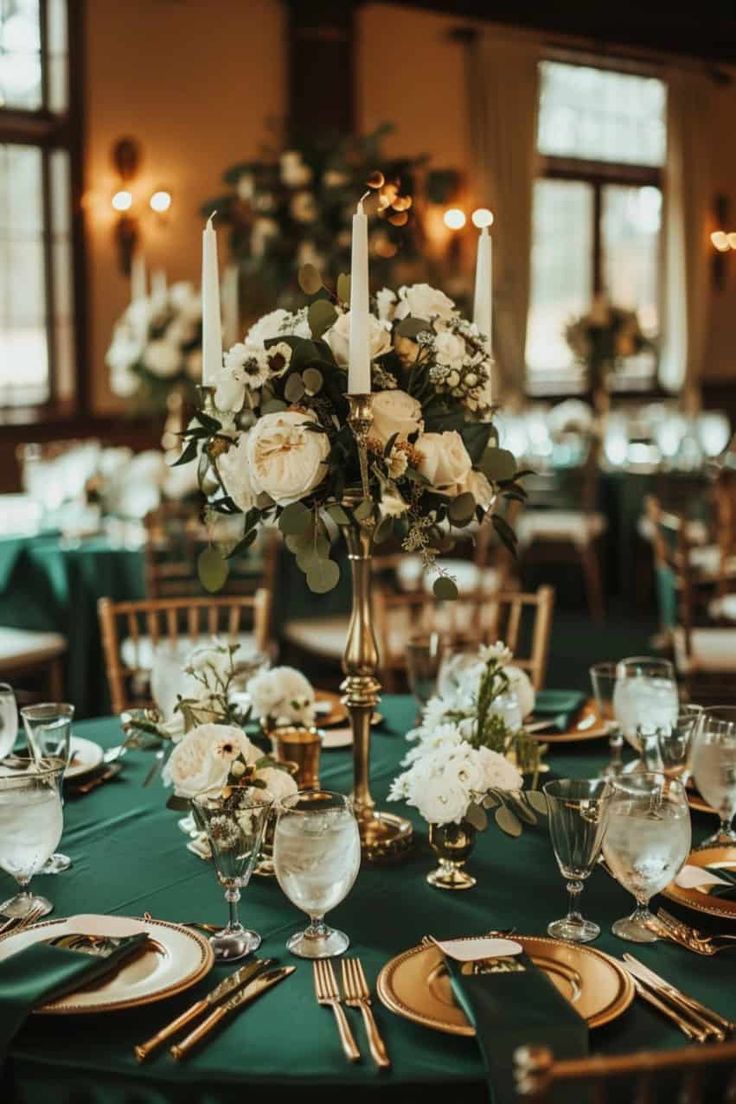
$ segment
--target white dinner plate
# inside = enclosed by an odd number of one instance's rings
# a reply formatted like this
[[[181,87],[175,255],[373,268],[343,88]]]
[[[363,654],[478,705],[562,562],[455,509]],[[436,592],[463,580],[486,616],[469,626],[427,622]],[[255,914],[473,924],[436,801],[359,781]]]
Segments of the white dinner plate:
[[[145,920],[125,917],[85,914],[59,920],[43,921],[26,929],[0,937],[0,973],[3,960],[30,945],[64,935],[83,934],[122,937],[145,931],[149,934],[151,946],[104,981],[68,994],[39,1008],[37,1012],[49,1014],[93,1013],[119,1010],[149,1003],[180,993],[193,985],[208,973],[214,961],[214,955],[207,939],[195,931],[161,920]]]
[[[65,779],[74,779],[85,775],[97,769],[103,761],[104,751],[100,745],[88,739],[72,735],[70,742],[70,764],[64,772]]]
[[[348,725],[343,727],[321,730],[321,739],[323,748],[329,750],[351,746],[353,742],[352,728]]]

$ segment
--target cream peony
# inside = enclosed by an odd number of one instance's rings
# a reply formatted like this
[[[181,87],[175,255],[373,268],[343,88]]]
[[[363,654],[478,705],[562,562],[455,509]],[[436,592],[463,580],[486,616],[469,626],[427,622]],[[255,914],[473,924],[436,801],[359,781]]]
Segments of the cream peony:
[[[313,723],[315,714],[314,708],[315,694],[312,685],[302,673],[292,667],[281,666],[260,673],[248,682],[247,691],[251,699],[255,715],[260,718],[269,718],[279,723],[299,723],[308,725]]]
[[[256,497],[251,478],[248,455],[248,433],[240,434],[236,443],[218,457],[216,463],[218,473],[226,494],[230,496],[238,508],[245,513],[254,506]]]
[[[415,318],[429,320],[436,318],[445,321],[449,320],[455,313],[455,303],[441,291],[425,283],[403,286],[399,290],[399,302],[395,312],[395,319],[402,319],[409,315]]]
[[[402,390],[395,389],[376,392],[372,395],[371,404],[373,419],[370,433],[384,444],[395,434],[399,434],[397,440],[405,440],[411,435],[419,432],[423,429],[422,410],[419,402]]]
[[[416,442],[416,449],[422,454],[418,470],[427,477],[433,489],[441,494],[454,497],[464,492],[472,469],[472,463],[459,433],[454,430],[441,433],[426,433],[421,435]]]
[[[227,780],[231,761],[222,753],[225,746],[232,744],[251,766],[261,757],[261,753],[247,738],[241,730],[233,726],[217,724],[204,724],[191,729],[175,746],[163,770],[164,783],[172,786],[179,797],[192,798],[208,789],[225,785]]]
[[[307,496],[322,480],[326,473],[326,459],[330,450],[329,440],[326,434],[305,428],[307,422],[317,423],[317,419],[313,412],[288,410],[263,415],[248,432],[245,447],[245,454],[250,471],[251,486],[254,494],[267,493],[278,505],[286,506]]]
[[[334,324],[325,332],[324,337],[332,352],[338,365],[342,367],[347,367],[349,362],[349,346],[350,316],[349,311],[340,315]],[[370,315],[369,320],[369,343],[371,360],[375,359],[390,351],[392,346],[390,333],[383,322]]]

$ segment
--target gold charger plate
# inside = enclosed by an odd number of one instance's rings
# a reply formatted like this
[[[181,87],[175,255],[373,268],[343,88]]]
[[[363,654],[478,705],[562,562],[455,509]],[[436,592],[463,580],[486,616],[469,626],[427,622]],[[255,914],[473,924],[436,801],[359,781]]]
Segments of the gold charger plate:
[[[319,729],[343,726],[349,723],[349,713],[346,706],[342,702],[340,694],[326,690],[315,690],[315,702],[330,706],[329,711],[319,710],[316,715],[316,724]],[[371,725],[378,725],[383,719],[382,714],[374,711],[371,721]]]
[[[693,910],[724,919],[736,919],[736,899],[721,898],[701,891],[695,888],[687,889],[678,886],[673,882],[663,891],[663,895],[675,902]],[[720,846],[704,850],[691,852],[686,861],[688,865],[702,867],[727,867],[736,871],[736,846]]]
[[[600,720],[594,699],[588,699],[579,712],[576,721],[570,729],[561,733],[549,728],[531,732],[528,734],[541,742],[551,744],[579,742],[607,737],[609,733],[608,722]]]
[[[196,931],[165,921],[90,914],[39,923],[16,933],[11,932],[0,938],[0,973],[4,959],[30,945],[68,934],[86,934],[119,937],[147,931],[152,946],[102,982],[75,991],[34,1011],[46,1014],[78,1014],[120,1010],[150,1003],[181,993],[196,983],[210,971],[214,961],[214,955],[208,940]]]
[[[545,937],[527,937],[514,934],[513,939],[519,942],[535,964],[546,972],[562,995],[567,998],[591,1028],[605,1024],[622,1014],[634,998],[634,985],[628,973],[611,958],[597,950],[565,943]],[[441,953],[435,946],[419,945],[397,956],[385,965],[378,976],[377,991],[382,1002],[392,1011],[419,1024],[450,1034],[473,1036],[476,1032],[454,999]]]

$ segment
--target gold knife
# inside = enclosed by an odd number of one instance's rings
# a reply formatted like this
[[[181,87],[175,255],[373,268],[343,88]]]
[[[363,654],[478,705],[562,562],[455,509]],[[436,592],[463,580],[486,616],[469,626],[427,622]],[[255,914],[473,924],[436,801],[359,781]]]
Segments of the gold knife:
[[[693,1014],[706,1021],[708,1025],[727,1034],[732,1034],[736,1028],[736,1024],[719,1013],[685,993],[663,978],[630,954],[625,952],[623,959],[631,973],[638,969],[638,975],[642,981],[647,982],[674,1001],[685,1007]]]
[[[632,975],[632,977],[637,995],[674,1023],[686,1036],[694,1041],[702,1043],[706,1042],[708,1037],[706,1032],[702,1031],[675,1010],[673,1006],[660,999],[652,990],[647,988],[640,980]]]
[[[146,1042],[133,1048],[137,1061],[142,1062],[165,1041],[188,1025],[193,1020],[227,998],[233,993],[254,979],[254,977],[274,964],[274,959],[255,960],[242,967],[222,981],[204,997],[195,1003]]]
[[[254,1000],[261,994],[293,973],[296,967],[287,966],[273,969],[257,977],[234,996],[214,1009],[201,1024],[180,1043],[170,1048],[170,1054],[177,1060],[181,1059],[216,1027],[218,1023],[232,1013]]]

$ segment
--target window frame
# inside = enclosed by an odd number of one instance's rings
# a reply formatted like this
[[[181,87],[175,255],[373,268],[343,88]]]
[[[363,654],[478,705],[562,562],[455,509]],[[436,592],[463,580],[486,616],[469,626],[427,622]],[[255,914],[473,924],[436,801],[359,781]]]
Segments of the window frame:
[[[603,288],[602,276],[604,263],[602,234],[603,190],[606,185],[643,186],[657,187],[662,195],[663,209],[666,202],[664,166],[649,166],[537,153],[537,169],[533,180],[546,179],[565,180],[584,183],[591,187],[593,197],[592,210],[592,296],[599,294]],[[667,85],[663,75],[647,66],[636,66],[624,59],[602,58],[561,51],[548,51],[540,61],[548,61],[640,76],[654,77]],[[554,379],[562,385],[553,393],[544,387],[544,372],[531,370],[527,365],[525,389],[530,398],[562,397],[586,393],[572,373],[566,380],[564,367],[554,373]],[[658,365],[656,362],[652,378],[643,388],[613,389],[613,395],[652,397],[661,394],[658,378]],[[659,234],[659,261],[664,258],[664,233]],[[657,290],[661,301],[661,287]]]
[[[68,107],[65,113],[53,113],[46,105],[37,110],[0,107],[0,142],[40,149],[42,156],[42,198],[44,222],[44,247],[46,326],[49,372],[49,399],[41,404],[22,406],[0,405],[0,425],[5,426],[43,423],[52,420],[64,420],[88,413],[86,282],[86,263],[83,212],[84,177],[83,169],[84,129],[84,0],[66,0],[67,36]],[[63,150],[69,157],[71,273],[73,300],[72,320],[74,343],[73,385],[71,399],[61,399],[58,394],[58,372],[52,332],[55,312],[55,291],[52,261],[50,155],[55,150]],[[48,71],[46,22],[47,4],[42,0],[40,11],[42,72],[42,102],[48,104]]]

